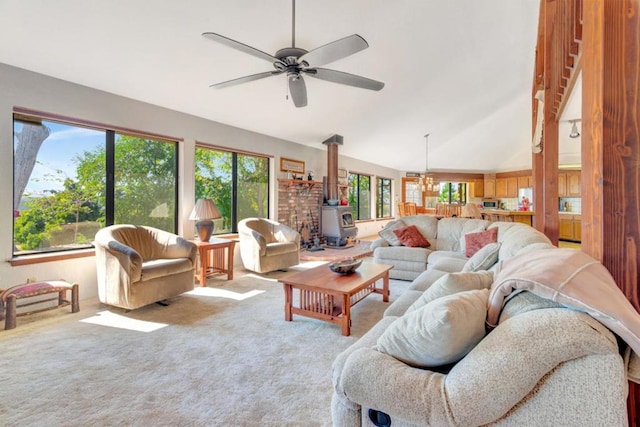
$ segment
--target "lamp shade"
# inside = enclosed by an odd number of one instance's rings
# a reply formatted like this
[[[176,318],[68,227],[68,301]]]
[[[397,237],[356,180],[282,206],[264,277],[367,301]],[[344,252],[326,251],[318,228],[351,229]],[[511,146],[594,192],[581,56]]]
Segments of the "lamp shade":
[[[221,215],[213,201],[210,199],[198,199],[188,219],[191,220],[209,220],[214,219],[221,218]]]
[[[197,220],[196,224],[195,224],[200,240],[204,242],[208,242],[214,230],[214,225],[212,219],[216,219],[222,217],[213,201],[209,199],[198,199],[189,217],[189,220]]]
[[[481,213],[476,205],[472,203],[466,203],[462,208],[460,216],[462,218],[482,218],[482,217]]]

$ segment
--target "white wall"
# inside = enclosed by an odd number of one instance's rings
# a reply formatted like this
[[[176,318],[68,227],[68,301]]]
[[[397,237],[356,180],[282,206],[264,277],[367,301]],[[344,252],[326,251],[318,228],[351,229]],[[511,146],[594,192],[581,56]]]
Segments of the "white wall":
[[[13,129],[12,110],[16,106],[87,120],[184,139],[180,145],[179,186],[179,234],[191,237],[194,225],[187,219],[193,205],[194,193],[193,172],[195,141],[275,156],[271,163],[273,173],[271,187],[270,216],[275,217],[273,210],[276,206],[275,179],[284,177],[279,171],[279,157],[287,157],[305,161],[307,170],[313,170],[317,179],[326,174],[326,148],[319,140],[317,149],[178,112],[20,69],[0,63],[0,163],[0,203],[0,242],[0,266],[1,288],[25,282],[28,277],[41,280],[62,278],[79,283],[81,300],[97,295],[94,258],[90,257],[12,267],[8,261],[12,258],[13,184]],[[400,171],[340,156],[339,161],[340,167],[396,179],[396,192],[400,179]],[[359,224],[359,236],[374,234],[381,228],[382,220]],[[331,135],[335,130],[327,129],[327,135]]]

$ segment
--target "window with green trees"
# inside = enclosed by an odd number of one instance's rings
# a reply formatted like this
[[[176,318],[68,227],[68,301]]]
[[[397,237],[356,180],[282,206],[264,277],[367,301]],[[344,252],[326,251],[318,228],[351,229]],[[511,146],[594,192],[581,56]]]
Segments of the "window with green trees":
[[[14,255],[59,251],[90,247],[96,231],[105,226],[117,223],[127,223],[147,225],[172,232],[176,232],[177,168],[177,142],[152,139],[145,137],[119,133],[114,131],[47,120],[36,117],[14,114]]]
[[[376,218],[383,218],[391,216],[391,196],[392,180],[388,178],[384,178],[378,177],[376,181]]]
[[[251,217],[267,218],[269,210],[269,159],[266,157],[211,148],[198,145],[196,149],[195,158],[195,199],[206,198],[213,200],[222,216],[220,220],[214,220],[214,234],[237,232],[237,224],[240,220]]]
[[[349,204],[354,207],[354,215],[356,220],[363,220],[371,218],[371,177],[372,176],[354,173],[349,173],[348,177],[349,195]]]
[[[461,204],[466,204],[467,198],[467,182],[440,182],[440,192],[438,196],[438,202]]]

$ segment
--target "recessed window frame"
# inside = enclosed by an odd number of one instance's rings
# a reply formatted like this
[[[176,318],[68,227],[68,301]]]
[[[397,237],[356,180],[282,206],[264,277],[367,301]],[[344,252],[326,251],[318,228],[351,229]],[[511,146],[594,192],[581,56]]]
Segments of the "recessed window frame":
[[[145,139],[151,139],[157,142],[169,143],[174,145],[174,159],[173,166],[174,174],[173,196],[175,201],[173,212],[173,230],[167,230],[176,233],[178,229],[179,195],[178,185],[179,179],[179,145],[184,139],[124,127],[111,125],[95,121],[87,120],[15,106],[13,110],[12,123],[18,121],[38,123],[44,121],[61,124],[61,125],[91,129],[105,133],[105,194],[104,198],[105,226],[113,225],[115,214],[115,171],[117,167],[115,163],[115,156],[116,134],[120,134]],[[12,253],[11,265],[23,265],[62,259],[74,258],[84,256],[77,253],[79,251],[87,252],[86,256],[93,255],[93,243],[81,247],[63,247],[47,250],[15,251],[15,244]],[[15,193],[15,171],[14,169],[12,192]],[[15,227],[12,223],[12,242],[14,242]],[[15,151],[13,161],[15,166]]]
[[[392,216],[393,179],[378,176],[376,179],[376,219],[387,218]],[[384,195],[385,189],[388,190],[389,199],[388,204],[385,204],[384,199]],[[385,207],[386,205],[389,213],[388,215],[384,215]]]
[[[219,145],[208,144],[197,140],[196,145],[196,149],[201,149],[212,150],[227,153],[231,155],[231,205],[229,222],[231,226],[230,230],[225,229],[221,231],[214,229],[213,235],[230,234],[234,234],[238,232],[237,225],[239,221],[244,218],[239,218],[238,198],[237,197],[240,177],[238,175],[238,156],[250,156],[262,159],[266,162],[267,171],[266,182],[266,199],[265,218],[269,218],[271,203],[271,178],[272,170],[271,159],[275,156],[267,154],[243,150],[234,149]],[[199,195],[195,193],[194,202],[198,199]],[[197,169],[194,167],[194,175]]]
[[[372,176],[374,175],[349,171],[348,177],[349,189],[349,202],[354,208],[354,216],[356,221],[371,220],[372,186]],[[368,192],[368,199],[367,201],[368,209],[365,209],[366,217],[363,218],[361,205],[365,202],[362,200],[363,192]],[[368,188],[361,188],[366,186],[368,180]]]

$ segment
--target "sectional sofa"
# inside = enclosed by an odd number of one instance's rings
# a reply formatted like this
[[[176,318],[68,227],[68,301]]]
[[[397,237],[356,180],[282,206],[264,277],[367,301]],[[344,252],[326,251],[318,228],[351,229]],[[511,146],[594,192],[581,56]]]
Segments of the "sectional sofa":
[[[451,218],[437,220],[424,216],[402,218],[404,226],[416,225],[432,246],[428,248],[397,246],[385,240],[376,242],[374,261],[394,264],[404,278],[416,275],[411,284],[387,309],[383,318],[360,339],[336,358],[333,367],[332,417],[335,426],[391,425],[395,426],[556,425],[577,426],[592,425],[627,426],[627,380],[640,381],[640,317],[613,281],[603,265],[579,251],[555,248],[543,234],[526,225]],[[468,259],[466,255],[467,235],[497,228],[496,242],[486,244]],[[484,249],[479,260],[470,260]]]
[[[374,262],[395,266],[390,272],[390,278],[405,280],[413,280],[426,270],[428,264],[433,268],[446,272],[460,271],[469,258],[465,256],[465,238],[467,234],[479,232],[496,227],[499,229],[498,238],[500,245],[499,260],[512,256],[522,248],[537,243],[544,245],[550,244],[549,239],[543,234],[530,227],[520,223],[498,222],[492,223],[486,220],[457,218],[444,218],[439,220],[432,216],[424,215],[415,215],[401,218],[391,222],[379,233],[381,237],[372,243]],[[400,244],[399,240],[394,238],[393,230],[397,230],[408,226],[415,226],[431,245],[427,247],[408,247]]]

